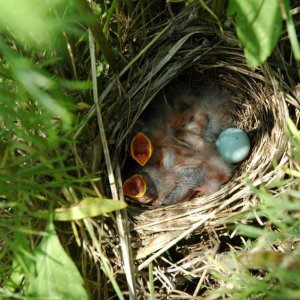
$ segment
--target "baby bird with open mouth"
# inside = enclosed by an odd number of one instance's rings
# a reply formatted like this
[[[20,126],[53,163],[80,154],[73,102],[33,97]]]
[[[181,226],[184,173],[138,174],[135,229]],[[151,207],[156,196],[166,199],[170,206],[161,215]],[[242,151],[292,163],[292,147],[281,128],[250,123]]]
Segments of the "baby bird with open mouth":
[[[139,121],[134,130],[135,134],[131,141],[129,153],[138,165],[130,177],[123,184],[124,195],[142,204],[150,204],[155,206],[168,205],[188,200],[198,192],[209,195],[219,190],[222,184],[228,181],[232,174],[232,167],[226,163],[214,147],[214,143],[221,131],[233,125],[232,109],[233,111],[233,104],[226,92],[214,87],[196,87],[179,85],[176,89],[167,90],[162,101],[150,106],[146,116]]]

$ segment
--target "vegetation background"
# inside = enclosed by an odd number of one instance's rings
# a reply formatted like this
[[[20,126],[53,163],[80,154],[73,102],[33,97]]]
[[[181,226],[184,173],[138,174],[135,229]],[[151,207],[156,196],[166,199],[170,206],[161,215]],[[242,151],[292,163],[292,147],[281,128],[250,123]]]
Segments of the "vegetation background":
[[[120,234],[118,246],[101,240],[101,230],[109,231],[107,220],[114,222],[121,233],[127,230],[122,220],[126,203],[119,200],[118,191],[113,189],[111,199],[106,199],[101,190],[103,170],[91,173],[81,159],[80,150],[89,137],[88,120],[94,116],[101,135],[101,146],[106,157],[108,174],[113,173],[109,156],[102,117],[110,103],[98,104],[98,95],[123,71],[130,72],[131,62],[141,55],[148,42],[156,33],[158,26],[172,21],[173,16],[195,1],[150,1],[118,0],[106,1],[60,0],[11,0],[0,2],[0,37],[0,216],[0,294],[2,299],[133,299],[146,293],[149,299],[168,298],[159,290],[165,279],[159,277],[150,263],[148,272],[137,275],[132,262],[128,241]],[[233,252],[220,261],[211,259],[211,273],[196,279],[185,274],[182,291],[187,299],[204,297],[208,299],[300,299],[299,215],[300,205],[299,183],[300,177],[300,134],[295,124],[290,119],[286,131],[290,141],[290,168],[283,169],[285,176],[270,186],[253,189],[262,204],[250,211],[225,220],[240,237],[242,253]],[[291,80],[294,86],[299,81],[300,67],[300,50],[297,36],[300,8],[298,1],[250,0],[210,1],[198,0],[199,4],[220,31],[232,27],[239,39],[250,67],[260,66],[272,53],[280,40],[290,51],[283,57],[291,68]],[[118,258],[122,257],[124,274],[117,274],[111,254]],[[141,276],[144,285],[134,283],[137,276]],[[203,283],[205,276],[211,281],[210,287]],[[184,299],[181,294],[176,299]]]

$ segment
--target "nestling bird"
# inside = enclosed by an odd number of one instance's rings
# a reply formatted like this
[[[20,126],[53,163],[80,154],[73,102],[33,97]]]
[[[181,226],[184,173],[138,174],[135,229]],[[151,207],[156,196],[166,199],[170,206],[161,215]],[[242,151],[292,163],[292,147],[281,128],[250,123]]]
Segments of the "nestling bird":
[[[149,195],[150,191],[149,190],[149,185],[147,190],[147,184],[145,179],[143,175],[139,174],[135,174],[124,182],[123,187],[124,194],[129,197],[137,200],[141,203],[148,203],[147,199],[150,199]],[[147,195],[146,192],[146,190],[147,191]],[[145,198],[143,197],[146,196]]]
[[[126,195],[139,202],[145,204],[151,204],[156,206],[173,204],[182,201],[187,201],[198,191],[207,194],[211,194],[217,191],[223,183],[229,180],[231,173],[231,167],[224,161],[210,144],[204,141],[205,147],[205,151],[198,151],[191,148],[182,147],[174,148],[170,147],[162,156],[162,160],[159,166],[155,165],[147,165],[143,168],[138,169],[137,173],[125,181],[123,188]]]
[[[233,104],[228,93],[213,86],[199,86],[195,87],[189,84],[179,84],[178,86],[166,89],[165,93],[155,100],[161,100],[152,104],[147,111],[136,125],[133,138],[130,144],[130,153],[134,160],[140,165],[124,183],[123,188],[125,195],[143,204],[149,204],[157,206],[172,204],[188,200],[198,192],[209,194],[216,192],[222,185],[230,179],[232,172],[232,166],[226,163],[214,147],[214,143],[221,131],[233,125]]]
[[[123,186],[124,194],[142,204],[151,204],[156,206],[173,204],[184,200],[188,200],[195,192],[193,190],[193,186],[203,181],[203,176],[201,176],[201,168],[195,168],[195,172],[192,171],[188,172],[188,169],[180,168],[176,170],[161,171],[157,168],[148,166],[144,168],[142,172],[134,175],[125,181]],[[190,178],[195,180],[192,184],[188,184],[190,179],[185,182],[186,177],[187,174],[194,175]]]
[[[136,133],[130,143],[130,154],[136,162],[137,161],[142,167],[146,164],[159,165],[164,156],[172,152],[170,148],[173,145],[177,143],[176,131],[181,125],[181,114],[170,109],[164,102],[161,106],[162,112],[156,113],[158,112],[153,111],[153,106],[149,111],[146,118],[145,118],[138,123],[136,127]]]
[[[234,122],[233,118],[234,104],[230,97],[228,91],[213,85],[203,85],[205,84],[194,86],[185,82],[180,84],[174,89],[170,87],[166,93],[170,99],[169,103],[178,110],[183,111],[183,118],[182,127],[187,130],[193,133],[201,136],[208,141],[211,142],[215,141],[220,132],[224,129],[232,126]]]
[[[133,138],[130,144],[130,153],[132,157],[136,162],[142,166],[144,166],[148,161],[151,158],[153,150],[152,143],[148,137],[144,134],[142,132],[138,132]]]

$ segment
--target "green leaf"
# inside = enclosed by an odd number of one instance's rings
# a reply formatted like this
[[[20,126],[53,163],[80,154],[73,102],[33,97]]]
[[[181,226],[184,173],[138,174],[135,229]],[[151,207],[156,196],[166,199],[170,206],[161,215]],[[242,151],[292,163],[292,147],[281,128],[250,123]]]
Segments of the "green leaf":
[[[42,1],[28,0],[24,1],[14,0],[9,1],[0,1],[0,9],[1,13],[0,26],[1,30],[6,30],[13,33],[17,38],[22,40],[25,43],[46,43],[48,38],[53,36],[56,27],[54,22],[49,15],[50,8],[54,9],[60,0]]]
[[[47,228],[48,235],[44,236],[38,247],[34,251],[35,260],[32,269],[33,273],[28,282],[28,286],[25,299],[42,299],[44,300],[49,299],[53,300],[70,299],[78,299],[83,300],[88,299],[87,293],[83,286],[83,280],[80,274],[72,260],[66,253],[63,248],[55,231],[53,223],[49,221]]]
[[[99,198],[87,197],[73,206],[69,207],[58,208],[54,210],[54,215],[53,219],[56,221],[69,221],[78,220],[89,217],[94,217],[102,214],[107,213],[125,208],[128,205],[123,201],[117,201],[109,199],[103,198]],[[48,219],[49,215],[49,210],[40,210],[33,213],[34,216],[39,218]]]
[[[22,281],[24,277],[24,274],[20,264],[19,263],[15,258],[13,261],[11,270],[12,272],[10,276],[6,281],[3,286],[3,288],[5,291],[12,292],[18,289],[21,285]]]
[[[252,67],[262,64],[272,52],[277,42],[281,32],[282,26],[282,21],[279,4],[280,1],[268,0],[230,0],[227,11],[229,15],[236,14],[236,25],[237,35],[244,48],[245,56],[249,65]]]

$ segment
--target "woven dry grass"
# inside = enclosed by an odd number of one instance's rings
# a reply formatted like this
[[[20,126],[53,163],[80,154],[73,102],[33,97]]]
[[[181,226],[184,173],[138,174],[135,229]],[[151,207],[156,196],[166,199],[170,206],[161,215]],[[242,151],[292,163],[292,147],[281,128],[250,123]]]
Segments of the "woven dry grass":
[[[210,196],[197,196],[187,202],[154,209],[130,205],[127,211],[131,235],[131,246],[134,252],[135,264],[140,273],[136,273],[136,278],[141,290],[148,289],[144,281],[145,274],[143,270],[150,262],[155,260],[154,273],[157,284],[157,300],[168,289],[171,299],[190,299],[193,293],[180,291],[181,281],[185,278],[198,279],[200,285],[213,285],[208,278],[206,272],[210,267],[207,257],[224,250],[223,244],[229,242],[228,231],[222,220],[249,209],[256,204],[257,199],[251,190],[251,186],[258,186],[263,183],[271,183],[282,176],[281,167],[288,163],[288,145],[285,133],[286,119],[292,109],[298,105],[296,101],[289,93],[289,89],[279,74],[266,64],[260,68],[250,69],[246,64],[243,53],[232,31],[226,29],[222,34],[218,28],[202,18],[197,4],[189,7],[170,23],[162,25],[153,40],[128,67],[120,79],[114,79],[109,87],[104,92],[100,98],[107,99],[103,106],[103,116],[108,139],[110,143],[110,153],[116,170],[122,169],[132,128],[139,117],[156,95],[174,80],[179,80],[188,74],[200,81],[208,81],[225,87],[232,94],[237,107],[236,116],[236,124],[250,135],[251,143],[251,155],[235,168],[233,177],[221,190]],[[105,162],[98,144],[100,139],[96,138],[96,149],[91,159],[92,169],[105,169]],[[107,229],[110,247],[116,251],[118,239],[114,234],[116,230],[113,223],[112,228]],[[173,261],[161,255],[176,245],[176,254]],[[103,180],[103,188],[109,196],[109,185]],[[116,264],[116,272],[122,272],[119,260]],[[274,161],[278,166],[274,170]],[[117,260],[121,257],[115,253]]]

